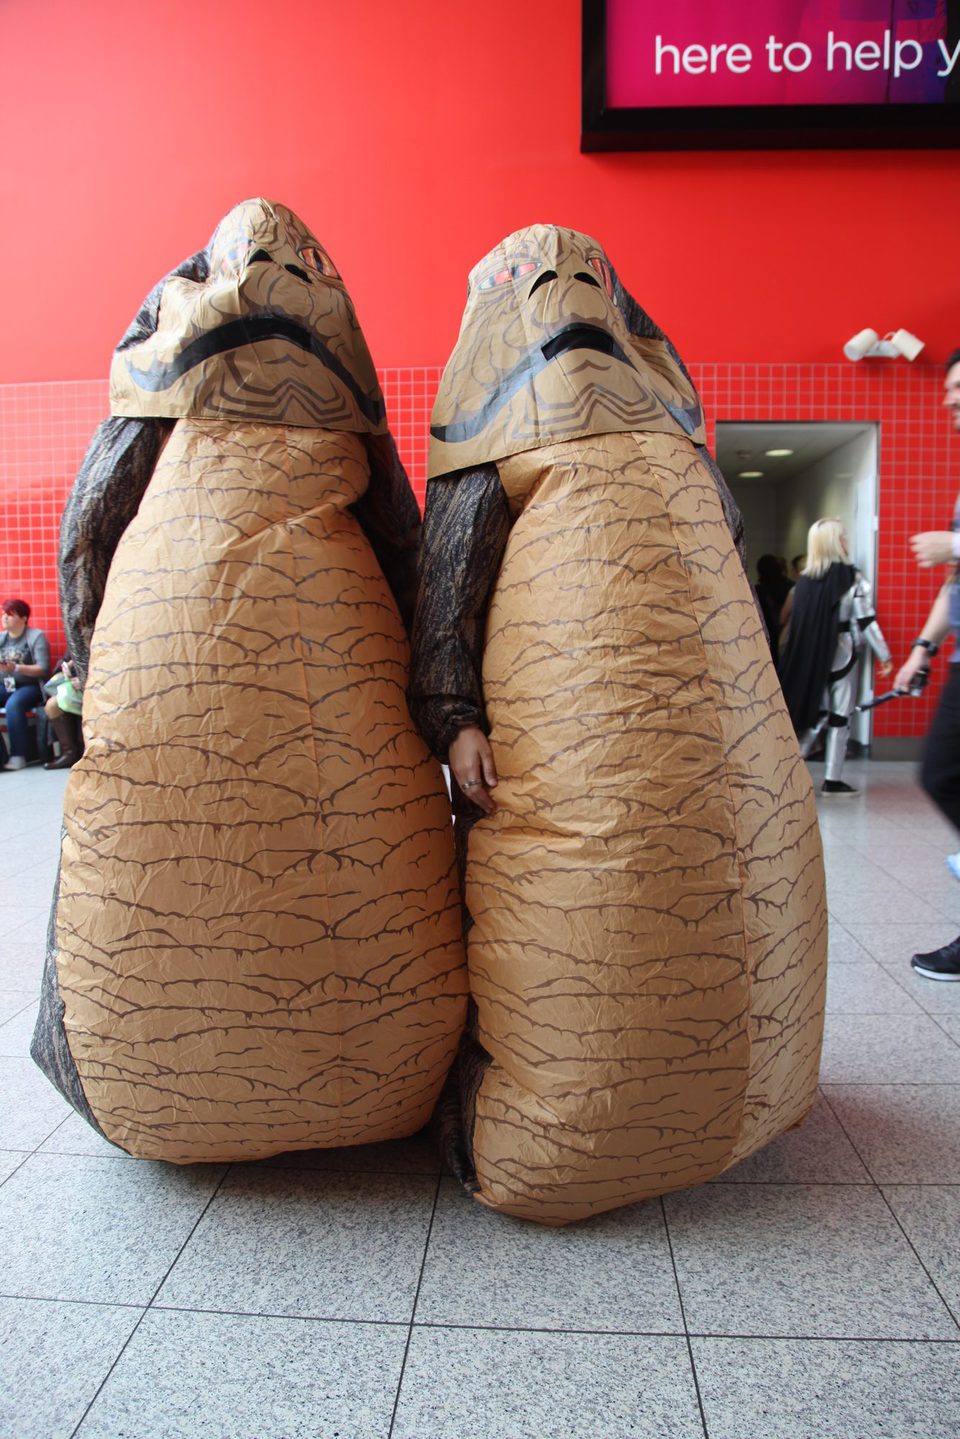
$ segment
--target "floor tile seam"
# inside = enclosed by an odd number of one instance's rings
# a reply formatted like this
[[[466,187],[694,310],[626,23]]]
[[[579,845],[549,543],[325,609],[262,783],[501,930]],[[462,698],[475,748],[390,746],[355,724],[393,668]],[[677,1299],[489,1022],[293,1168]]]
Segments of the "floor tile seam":
[[[300,1321],[317,1324],[337,1324],[371,1328],[410,1329],[410,1322],[407,1318],[398,1320],[359,1318],[350,1316],[263,1310],[249,1310],[236,1308],[220,1309],[182,1304],[164,1304],[151,1301],[148,1307],[150,1313],[164,1314],[179,1313],[209,1316],[213,1318],[239,1318],[290,1321]]]
[[[321,1174],[349,1174],[362,1176],[399,1178],[408,1177],[436,1179],[445,1177],[439,1172],[434,1171],[399,1168],[351,1167],[337,1167],[302,1163],[300,1164],[271,1164],[270,1168],[259,1171],[265,1173],[307,1172]],[[241,1172],[256,1172],[243,1165]],[[230,1161],[235,1164],[242,1164],[242,1161]],[[251,1164],[263,1162],[254,1160]],[[319,1151],[308,1151],[314,1153]]]
[[[33,1155],[34,1151],[6,1150],[5,1152],[13,1154],[21,1154],[22,1157],[17,1165],[6,1175],[0,1181],[0,1189],[21,1170],[24,1164],[26,1164]]]
[[[421,1263],[411,1309],[408,1327],[386,1439],[392,1439],[396,1421],[410,1346],[414,1330],[414,1323],[425,1271],[434,1224],[445,1176],[441,1173],[436,1176],[434,1199],[424,1241]]]
[[[837,1087],[844,1086],[856,1086],[868,1088],[911,1088],[920,1087],[931,1089],[957,1088],[960,1083],[960,1078],[947,1080],[887,1079],[872,1080],[853,1078],[820,1078],[821,1085]]]
[[[872,1186],[879,1192],[879,1183],[874,1177],[871,1169],[831,1100],[821,1082],[820,1092],[828,1108],[865,1171],[870,1177]]]
[[[960,1337],[899,1335],[735,1331],[625,1328],[621,1329],[522,1324],[485,1324],[451,1320],[400,1321],[360,1319],[334,1315],[312,1315],[263,1311],[196,1309],[184,1306],[163,1306],[121,1301],[89,1300],[25,1294],[2,1294],[0,1298],[53,1305],[67,1305],[89,1309],[142,1310],[141,1322],[150,1314],[178,1314],[201,1315],[214,1319],[231,1318],[302,1323],[319,1326],[348,1326],[360,1329],[397,1329],[505,1334],[533,1334],[615,1339],[630,1338],[642,1339],[755,1341],[760,1342],[803,1342],[935,1345],[960,1349]]]
[[[791,1189],[799,1187],[838,1188],[847,1189],[856,1187],[868,1189],[877,1185],[873,1178],[866,1180],[857,1179],[832,1181],[775,1179],[764,1180],[760,1179],[727,1179],[721,1176],[708,1182],[711,1189],[717,1187],[742,1189],[755,1188],[778,1188]],[[692,1191],[677,1191],[681,1193]]]
[[[805,1334],[771,1334],[721,1333],[714,1331],[690,1331],[690,1340],[717,1340],[733,1342],[746,1341],[768,1343],[825,1343],[835,1345],[850,1343],[883,1345],[894,1344],[907,1344],[921,1346],[935,1346],[960,1349],[960,1336],[956,1337],[876,1336]]]
[[[96,1403],[124,1354],[138,1332],[153,1302],[196,1230],[202,1219],[206,1214],[230,1171],[231,1166],[228,1165],[212,1190],[207,1201],[159,1282],[140,1316],[90,1400],[69,1438],[76,1439],[87,1417]]]
[[[944,919],[948,920],[955,925],[957,924],[957,916],[955,911],[945,906],[938,899],[933,899],[923,898],[923,903],[936,910]]]
[[[884,1203],[895,1224],[900,1230],[901,1234],[910,1246],[911,1251],[930,1283],[931,1287],[952,1320],[960,1334],[960,1323],[957,1319],[957,1315],[953,1311],[947,1303],[940,1291],[940,1289],[930,1272],[918,1253],[906,1230],[904,1228],[895,1214],[890,1202],[885,1195],[881,1185],[877,1179],[874,1179],[874,1172],[864,1158],[856,1145],[851,1133],[843,1122],[841,1117],[830,1102],[830,1096],[822,1089],[819,1090],[823,1095],[823,1100],[838,1124],[843,1134],[864,1168],[874,1182],[874,1186],[877,1190],[882,1203]],[[940,1186],[922,1186],[927,1187],[955,1187],[957,1186]]]
[[[822,1093],[829,1089],[849,1089],[853,1088],[872,1089],[880,1087],[891,1088],[908,1088],[923,1090],[933,1087],[940,1089],[953,1088],[960,1090],[960,1077],[959,1080],[932,1084],[925,1079],[891,1081],[887,1080],[840,1080],[820,1079],[818,1087]]]
[[[335,1175],[353,1175],[386,1178],[411,1177],[429,1179],[441,1177],[429,1172],[400,1169],[345,1169],[305,1164],[276,1166],[257,1172],[238,1161],[213,1161],[202,1161],[202,1163],[221,1163],[238,1167],[242,1173],[284,1174],[290,1172]],[[67,1115],[63,1121],[34,1149],[27,1150],[4,1144],[0,1132],[0,1151],[11,1153],[24,1153],[28,1158],[38,1153],[41,1157],[64,1158],[99,1159],[112,1160],[120,1163],[129,1162],[132,1156],[124,1152],[94,1152],[77,1149],[51,1150],[42,1149],[57,1131],[71,1116]],[[260,1163],[254,1160],[251,1165]]]
[[[945,1015],[941,1012],[935,1013],[930,1013],[924,1011],[928,1016],[951,1042],[956,1047],[960,1050],[960,1040],[944,1027],[940,1020],[946,1018],[954,1018],[958,1016]]]
[[[867,878],[862,878],[862,866],[858,866],[858,871],[846,870],[841,866],[834,865],[831,869],[828,884],[832,882],[836,889],[835,901],[842,891],[843,898],[850,906],[859,905],[869,906],[876,897],[878,886],[883,886],[885,901],[895,900],[905,905],[915,899],[920,907],[935,910],[942,909],[941,897],[918,893],[912,886],[912,882],[903,878],[904,870],[893,874],[872,862],[878,873]],[[895,890],[887,889],[883,881],[888,881],[897,886]],[[857,871],[860,877],[854,879],[850,877]],[[918,876],[917,885],[921,882]]]
[[[903,994],[913,1003],[917,1005],[920,1009],[930,1020],[933,1016],[924,1009],[923,1000],[916,999],[910,992],[904,982],[908,975],[914,971],[910,969],[910,960],[906,960],[902,961],[900,970],[889,970],[878,960],[874,960],[874,964],[877,964],[888,978],[892,980],[897,988]],[[874,1009],[864,1013],[877,1013]],[[836,1013],[829,1010],[828,1013]]]
[[[960,1333],[960,1323],[935,1281],[892,1207],[880,1184],[874,1181],[883,1203],[903,1236],[934,1291],[937,1295],[954,1324]],[[868,1174],[873,1177],[872,1171],[830,1100],[829,1096],[824,1093],[824,1099],[842,1131]]]
[[[866,861],[877,868],[882,873],[907,889],[913,896],[934,907],[926,897],[915,893],[908,884],[905,884],[902,878],[903,871],[888,867],[885,862],[886,856],[881,859],[866,855],[862,851],[858,851]],[[924,841],[917,839],[916,844],[918,848],[921,843],[926,843],[929,848],[936,850],[936,847]],[[915,843],[911,842],[907,847],[913,849]]]
[[[438,1319],[414,1321],[413,1329],[489,1333],[563,1335],[573,1335],[604,1338],[662,1338],[685,1341],[687,1334],[684,1329],[654,1328],[649,1329],[637,1328],[618,1329],[564,1325],[485,1323]]]
[[[0,1131],[0,1149],[10,1153],[24,1154],[24,1160],[0,1183],[0,1187],[16,1174],[28,1160],[39,1154],[42,1148],[63,1126],[71,1116],[73,1111],[68,1111],[44,1136],[33,1148],[22,1149],[18,1146],[5,1146],[2,1141],[2,1131]],[[18,1059],[24,1056],[17,1056]],[[30,1058],[29,1054],[26,1058]]]
[[[725,1179],[721,1177],[710,1181],[711,1187],[718,1186],[741,1189],[754,1188],[775,1188],[794,1189],[799,1187],[838,1188],[844,1189],[859,1188],[867,1189],[886,1184],[904,1183],[919,1187],[960,1187],[960,1180],[897,1180],[873,1178],[866,1180],[857,1179],[833,1181],[801,1180],[743,1180]]]
[[[686,1339],[684,1329],[656,1328],[605,1328],[594,1326],[490,1323],[470,1322],[454,1319],[384,1320],[337,1315],[308,1314],[234,1309],[222,1310],[179,1305],[150,1304],[149,1313],[180,1313],[204,1315],[213,1318],[236,1318],[308,1322],[315,1324],[349,1325],[361,1328],[375,1328],[470,1331],[500,1333],[578,1334],[588,1336]],[[140,1306],[131,1304],[115,1306],[135,1308]],[[103,1301],[88,1301],[92,1303],[104,1305]],[[49,1302],[79,1302],[53,1300]]]
[[[70,1434],[69,1439],[76,1439],[82,1426],[125,1351],[138,1331],[148,1310],[142,1307],[142,1312],[125,1340],[121,1346],[102,1380],[80,1418],[77,1424]],[[143,1306],[119,1306],[123,1307],[140,1308]]]
[[[903,989],[904,996],[909,1002],[910,1007],[905,1009],[867,1010],[859,1009],[855,1010],[838,1008],[827,1005],[825,1012],[827,1017],[848,1018],[901,1018],[932,1017],[907,991]]]
[[[130,1301],[118,1299],[84,1299],[71,1296],[19,1293],[0,1289],[0,1299],[13,1299],[40,1303],[77,1305],[92,1308],[110,1308],[140,1310],[146,1308],[143,1301]]]
[[[960,1079],[820,1079],[820,1088],[825,1089],[960,1089]]]
[[[704,1439],[709,1439],[709,1434],[705,1409],[701,1388],[687,1322],[683,1297],[669,1225],[664,1195],[658,1199],[664,1233],[667,1243],[676,1290],[691,1376],[693,1380]]]

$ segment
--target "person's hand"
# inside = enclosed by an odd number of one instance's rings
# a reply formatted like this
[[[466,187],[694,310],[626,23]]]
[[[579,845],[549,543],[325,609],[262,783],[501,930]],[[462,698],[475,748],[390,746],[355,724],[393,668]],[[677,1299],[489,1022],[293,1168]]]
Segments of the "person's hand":
[[[937,532],[925,532],[912,536],[909,543],[914,555],[920,567],[929,568],[954,562],[953,542],[954,536],[951,531],[939,531]]]
[[[494,812],[495,804],[490,792],[498,782],[492,748],[482,730],[475,726],[469,726],[462,729],[451,743],[448,752],[449,765],[456,782],[467,798],[488,814]]]
[[[915,647],[905,663],[898,671],[894,680],[894,689],[908,691],[914,680],[916,674],[921,668],[929,667],[929,653],[921,647]]]
[[[12,674],[16,666],[16,662],[11,660],[5,659],[0,663],[4,672],[8,674]]]
[[[892,661],[888,661],[878,662],[877,666],[876,666],[878,674],[883,677],[887,677],[892,672]]]

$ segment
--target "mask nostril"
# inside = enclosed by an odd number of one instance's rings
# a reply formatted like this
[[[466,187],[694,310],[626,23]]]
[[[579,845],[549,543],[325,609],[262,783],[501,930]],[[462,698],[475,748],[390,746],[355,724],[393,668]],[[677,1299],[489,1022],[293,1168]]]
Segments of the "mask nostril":
[[[547,283],[548,281],[557,279],[557,272],[549,269],[542,272],[533,283],[528,293],[528,298],[531,298],[537,289],[543,284]]]
[[[293,264],[286,264],[284,268],[289,272],[309,283],[311,282],[309,274],[302,268]]]

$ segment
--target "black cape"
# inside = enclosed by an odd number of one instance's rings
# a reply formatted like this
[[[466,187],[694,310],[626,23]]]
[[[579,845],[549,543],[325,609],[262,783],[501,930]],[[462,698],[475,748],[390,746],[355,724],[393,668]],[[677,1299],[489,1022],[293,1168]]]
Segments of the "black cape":
[[[840,601],[854,583],[857,571],[850,565],[835,561],[822,577],[814,578],[801,574],[795,587],[788,639],[781,656],[780,680],[789,713],[798,736],[818,723],[822,700],[837,647]]]

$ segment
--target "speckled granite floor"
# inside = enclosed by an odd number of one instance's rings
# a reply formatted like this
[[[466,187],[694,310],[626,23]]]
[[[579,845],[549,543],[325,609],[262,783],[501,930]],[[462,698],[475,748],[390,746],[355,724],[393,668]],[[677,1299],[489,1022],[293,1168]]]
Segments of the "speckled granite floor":
[[[259,1165],[181,1169],[131,1160],[100,1140],[60,1099],[28,1058],[65,776],[33,770],[0,776],[4,882],[0,896],[0,1336],[0,1434],[5,1439],[173,1439],[177,1435],[241,1439],[754,1439],[956,1439],[960,1425],[960,986],[914,979],[906,965],[911,952],[950,940],[960,929],[960,886],[942,862],[957,841],[915,787],[911,766],[861,763],[847,767],[860,797],[820,803],[831,907],[831,970],[821,1096],[807,1124],[713,1184],[556,1232],[495,1216],[469,1203],[446,1177],[424,1139],[352,1152],[299,1155]]]

